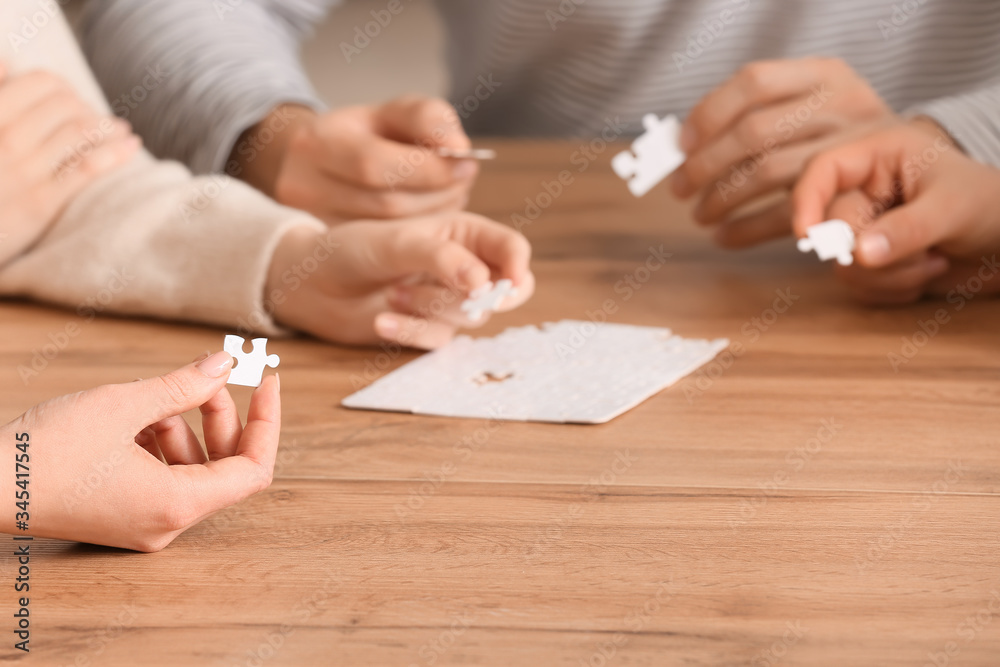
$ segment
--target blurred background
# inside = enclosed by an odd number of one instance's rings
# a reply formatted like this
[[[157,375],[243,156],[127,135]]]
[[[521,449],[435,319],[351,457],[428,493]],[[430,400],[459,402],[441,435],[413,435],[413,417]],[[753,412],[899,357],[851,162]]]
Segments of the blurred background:
[[[409,0],[403,3],[404,8],[359,55],[353,56],[350,65],[341,50],[341,43],[353,44],[356,28],[372,20],[372,10],[385,10],[386,0],[344,0],[339,8],[333,10],[325,22],[305,47],[305,61],[320,94],[331,106],[385,101],[401,94],[410,93],[441,96],[447,95],[448,80],[444,62],[443,33],[435,4],[427,0]],[[66,7],[67,14],[75,20],[83,0],[71,0]]]

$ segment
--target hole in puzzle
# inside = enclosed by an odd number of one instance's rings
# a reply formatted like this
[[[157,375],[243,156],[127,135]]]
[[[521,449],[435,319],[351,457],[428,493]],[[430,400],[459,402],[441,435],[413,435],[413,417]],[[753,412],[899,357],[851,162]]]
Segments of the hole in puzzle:
[[[486,372],[473,379],[473,381],[477,386],[481,386],[493,383],[501,383],[513,377],[514,373],[508,373],[504,375],[498,375],[491,372]]]

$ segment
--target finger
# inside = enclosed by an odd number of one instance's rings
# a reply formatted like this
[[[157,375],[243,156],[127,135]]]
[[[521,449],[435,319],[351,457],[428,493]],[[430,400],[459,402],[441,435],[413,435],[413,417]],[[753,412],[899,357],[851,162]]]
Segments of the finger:
[[[821,72],[817,60],[773,60],[749,63],[730,79],[704,97],[692,110],[685,122],[682,131],[683,148],[690,154],[711,141],[750,109],[797,97],[821,82]]]
[[[734,185],[734,178],[728,178],[718,181],[707,191],[695,209],[693,215],[700,224],[714,224],[723,220],[737,209],[758,198],[777,190],[789,190],[794,184],[808,161],[820,148],[820,144],[813,142],[805,144],[789,146],[770,154],[761,163],[747,162],[753,169],[747,168],[751,173],[742,180],[735,180],[739,185]]]
[[[440,141],[411,136],[398,130],[396,119],[399,109],[391,104],[389,109],[379,109],[374,120],[375,127],[369,128],[345,122],[339,117],[320,119],[318,129],[321,145],[320,166],[325,173],[347,183],[372,190],[399,189],[414,192],[430,191],[448,188],[461,182],[468,185],[478,172],[478,165],[466,160],[459,161],[439,156],[431,149],[438,145],[448,145],[457,148],[466,148],[468,143],[446,138]],[[450,136],[443,132],[439,134],[429,128],[428,132],[438,138]],[[313,150],[317,147],[304,147]]]
[[[422,284],[418,285],[397,285],[389,290],[388,302],[395,312],[429,320],[437,320],[454,327],[466,326],[470,324],[466,313],[461,310],[461,305],[467,297],[465,293],[443,286],[432,284]]]
[[[188,465],[204,463],[207,459],[200,442],[187,422],[179,414],[162,420],[149,426],[155,437],[158,447],[168,465]]]
[[[388,188],[385,181],[381,181],[374,187],[359,185],[354,181],[344,180],[336,174],[317,170],[307,163],[293,161],[281,175],[276,189],[280,200],[332,222],[360,219],[389,219],[401,217],[408,217],[446,210],[461,210],[468,201],[469,183],[458,183],[444,190],[421,193],[413,193],[400,189],[393,191]]]
[[[441,99],[409,96],[396,99],[381,106],[376,115],[379,133],[386,137],[397,141],[432,146],[443,146],[459,150],[471,149],[471,142],[464,131],[460,118],[454,108],[447,102]]]
[[[791,230],[791,208],[789,202],[786,200],[760,212],[750,214],[744,217],[722,223],[714,232],[714,239],[717,244],[723,247],[733,249],[739,249],[748,247],[771,240],[788,236]]]
[[[519,289],[530,280],[533,290],[533,277],[530,271],[530,265],[532,250],[530,243],[521,233],[507,226],[477,215],[466,214],[457,218],[460,236],[475,255],[482,259],[494,270],[495,278],[511,280],[514,286]]]
[[[455,233],[467,229],[455,218],[465,218],[466,214],[458,214],[446,220],[435,218],[426,220],[403,223],[387,231],[388,241],[382,245],[382,259],[377,263],[383,267],[393,267],[393,273],[399,277],[417,273],[427,273],[441,283],[460,292],[470,292],[484,285],[490,280],[491,270],[488,264],[466,245],[471,240]]]
[[[198,407],[210,399],[225,385],[232,367],[233,358],[227,352],[218,352],[203,360],[191,364],[162,376],[122,385],[115,386],[114,390],[120,394],[123,403],[130,405],[137,421],[134,428],[136,432],[147,426]]]
[[[67,82],[57,75],[44,71],[32,71],[18,76],[8,77],[0,88],[0,128],[4,129],[10,127],[16,119],[21,117],[43,100],[60,92],[72,90]]]
[[[157,443],[155,433],[148,427],[139,432],[135,438],[135,443],[156,459],[163,463],[167,463]]]
[[[456,327],[447,324],[439,321],[430,321],[425,319],[396,313],[386,312],[378,315],[375,320],[375,331],[383,340],[418,349],[432,350],[443,346],[450,342],[455,335]]]
[[[25,161],[25,174],[32,179],[47,179],[54,175],[63,179],[68,171],[78,169],[89,160],[87,167],[100,167],[119,163],[131,158],[141,144],[140,140],[132,134],[127,124],[109,119],[98,121],[95,117],[93,134],[86,135],[79,121],[68,122],[59,128],[40,145],[35,148],[35,159]]]
[[[992,279],[995,275],[992,269],[984,273],[984,263],[980,261],[972,261],[950,260],[951,268],[947,273],[931,281],[928,287],[928,293],[938,296],[964,300],[1000,293],[1000,280]]]
[[[209,460],[218,460],[235,454],[243,432],[243,428],[237,408],[228,389],[223,387],[220,391],[199,407],[203,418],[204,437]]]
[[[96,128],[100,119],[98,115],[85,106],[79,99],[67,90],[58,92],[43,99],[36,105],[14,120],[13,125],[18,130],[7,135],[5,142],[5,149],[14,156],[20,156],[34,152],[44,141],[65,127],[74,128],[76,136],[72,138],[78,141],[84,129]],[[114,121],[107,119],[107,124],[113,128]]]
[[[55,175],[44,182],[41,186],[47,201],[51,202],[57,214],[82,191],[98,179],[131,161],[141,147],[141,140],[137,137],[132,136],[104,144],[95,148],[78,162],[72,161],[62,164]]]
[[[209,462],[202,466],[171,467],[171,471],[186,489],[200,519],[267,488],[271,482],[277,449],[279,444],[281,416],[278,376],[266,376],[252,396],[247,421],[235,455]]]
[[[779,151],[781,147],[808,142],[815,147],[814,138],[827,135],[840,128],[839,123],[827,114],[813,113],[806,123],[791,126],[786,119],[799,109],[807,107],[809,97],[801,97],[789,102],[750,112],[741,118],[733,125],[696,152],[688,155],[687,159],[678,171],[678,176],[673,180],[674,192],[681,197],[689,196],[714,180],[731,178],[734,169],[740,169],[743,174],[751,170],[756,171],[763,168],[785,151]],[[799,155],[811,156],[809,151],[799,151]]]
[[[869,140],[863,140],[818,154],[809,164],[795,186],[792,197],[795,236],[806,237],[808,228],[825,220],[825,212],[837,194],[861,188],[876,174],[879,157],[878,145]]]
[[[876,293],[889,292],[911,292],[915,290],[923,291],[932,280],[946,274],[949,269],[949,262],[945,257],[933,254],[921,253],[913,257],[907,258],[893,265],[877,269],[871,269],[855,264],[848,266],[835,266],[835,272],[840,280],[859,292],[871,291]]]
[[[872,268],[877,268],[889,265],[911,255],[929,249],[948,238],[956,221],[951,193],[941,196],[929,191],[913,201],[889,210],[875,221],[857,240],[857,254],[862,265]]]

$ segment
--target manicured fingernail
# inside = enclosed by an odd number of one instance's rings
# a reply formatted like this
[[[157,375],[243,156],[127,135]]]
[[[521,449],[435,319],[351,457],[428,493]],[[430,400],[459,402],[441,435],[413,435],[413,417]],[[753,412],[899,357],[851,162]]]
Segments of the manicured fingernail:
[[[383,316],[381,315],[376,318],[375,324],[376,332],[381,337],[385,339],[393,339],[399,331],[399,324],[395,319],[389,316]]]
[[[859,246],[859,252],[867,264],[880,264],[888,259],[890,251],[890,245],[887,237],[883,234],[876,232],[866,234],[860,239]]]
[[[472,177],[476,173],[477,167],[476,163],[471,160],[463,160],[454,166],[453,171],[453,178],[456,180],[465,180]]]
[[[275,375],[275,379],[277,387],[276,388],[279,394],[280,394],[281,388],[280,376],[277,372]]]
[[[198,363],[197,368],[203,372],[206,376],[215,378],[225,375],[232,367],[233,359],[231,355],[224,351],[219,351]]]
[[[683,125],[680,135],[680,145],[685,154],[691,151],[696,147],[697,141],[697,135],[694,129],[687,125]]]

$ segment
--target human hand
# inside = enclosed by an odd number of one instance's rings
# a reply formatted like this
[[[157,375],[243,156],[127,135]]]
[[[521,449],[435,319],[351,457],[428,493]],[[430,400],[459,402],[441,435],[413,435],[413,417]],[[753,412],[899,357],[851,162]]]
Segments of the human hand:
[[[522,235],[508,227],[473,214],[458,212],[392,222],[362,221],[333,227],[325,234],[303,227],[293,229],[282,239],[272,259],[265,294],[274,305],[274,318],[282,325],[302,330],[324,339],[347,344],[371,344],[383,340],[414,348],[433,349],[448,343],[460,327],[480,326],[489,316],[472,323],[460,308],[468,293],[491,280],[510,279],[519,292],[500,306],[505,311],[523,304],[534,292],[534,278],[529,269],[531,247]]]
[[[266,488],[270,483],[279,439],[280,401],[277,377],[268,376],[252,396],[246,427],[242,426],[234,403],[226,387],[233,358],[223,351],[163,376],[126,384],[105,386],[41,403],[0,430],[0,449],[13,472],[16,454],[29,471],[27,516],[16,516],[13,506],[0,514],[5,531],[153,552],[165,547],[182,532],[212,514]],[[206,451],[180,414],[199,407],[203,417]],[[10,472],[0,480],[5,497],[14,497],[13,476]],[[29,532],[15,531],[15,518],[29,521]],[[19,434],[27,434],[28,447],[21,451],[15,449]]]
[[[836,268],[838,277],[849,286],[858,300],[873,304],[910,303],[927,294],[945,294],[978,273],[985,259],[1000,250],[1000,170],[976,162],[962,153],[941,131],[929,133],[930,122],[919,119],[909,124],[897,126],[817,156],[808,167],[794,190],[794,234],[805,237],[808,227],[827,219],[838,218],[849,222],[858,234],[855,264]],[[1000,291],[1000,280],[983,281],[987,292]]]
[[[471,145],[453,108],[442,100],[407,96],[381,105],[348,107],[320,115],[301,106],[281,106],[246,135],[233,150],[234,167],[229,170],[285,205],[302,209],[331,224],[356,219],[390,219],[464,209],[479,168],[475,161],[440,157],[430,148],[443,147],[465,150]]]
[[[670,179],[674,193],[684,199],[699,195],[694,215],[699,224],[716,226],[715,239],[721,246],[742,248],[791,233],[791,219],[786,194],[794,185],[806,163],[815,154],[868,133],[880,125],[894,121],[896,116],[866,81],[841,59],[808,58],[795,60],[760,61],[749,64],[699,102],[690,113],[682,128],[682,145],[689,158]],[[752,202],[770,196],[774,197],[763,210],[742,214],[737,210]]]
[[[125,121],[100,114],[86,104],[67,81],[51,73],[38,71],[11,77],[0,64],[0,233],[6,235],[0,246],[0,264],[18,255],[38,239],[82,190],[108,172],[126,163],[141,146]]]

